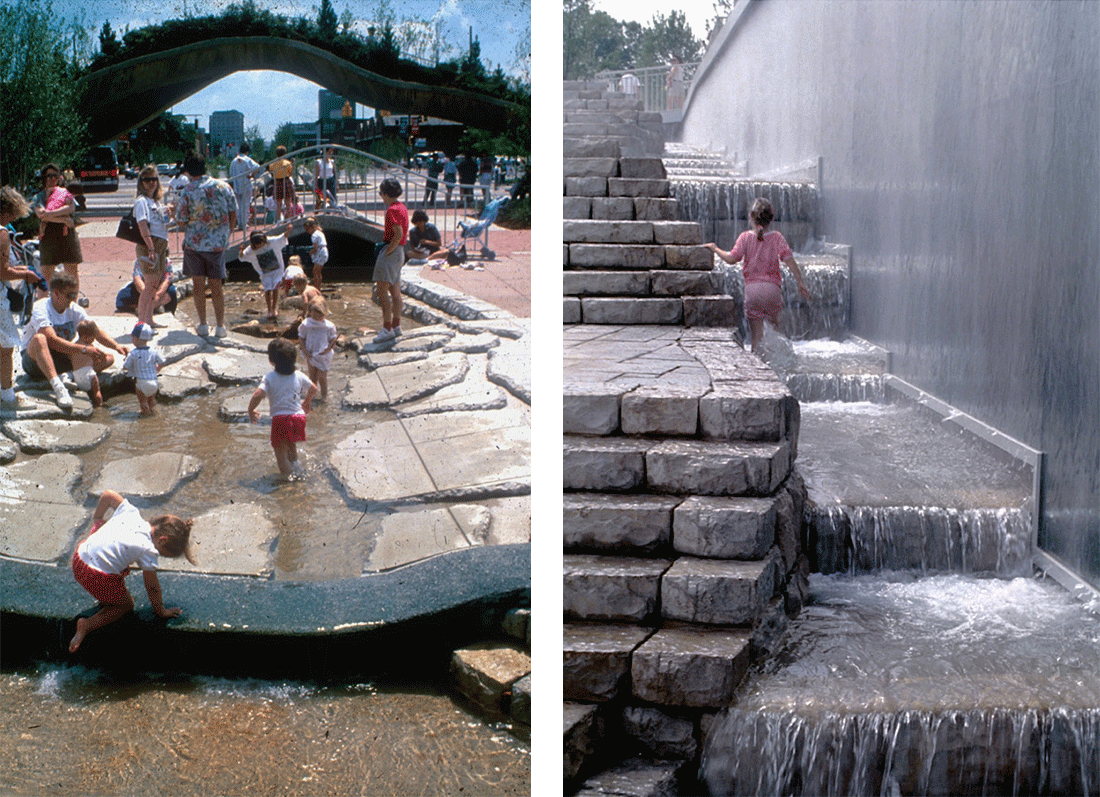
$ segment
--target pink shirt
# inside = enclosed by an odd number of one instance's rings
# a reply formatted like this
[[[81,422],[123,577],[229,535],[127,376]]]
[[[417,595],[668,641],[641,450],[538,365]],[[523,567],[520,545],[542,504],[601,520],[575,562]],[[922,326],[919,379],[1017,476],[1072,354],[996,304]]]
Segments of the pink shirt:
[[[782,287],[781,262],[793,255],[781,232],[775,231],[765,233],[763,241],[757,239],[755,230],[742,232],[730,253],[735,262],[744,258],[743,271],[745,282],[771,282]]]

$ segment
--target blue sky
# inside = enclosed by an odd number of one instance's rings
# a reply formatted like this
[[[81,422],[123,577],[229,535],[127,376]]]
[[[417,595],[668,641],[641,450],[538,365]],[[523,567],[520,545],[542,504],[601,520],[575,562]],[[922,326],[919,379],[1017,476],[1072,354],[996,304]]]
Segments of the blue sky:
[[[172,108],[172,113],[198,116],[201,126],[207,127],[209,114],[218,110],[238,110],[244,115],[246,128],[256,124],[268,140],[283,122],[315,121],[317,110],[317,92],[320,86],[287,73],[267,71],[238,72],[211,85]],[[389,6],[396,20],[416,18],[441,21],[449,42],[454,43],[456,55],[465,51],[471,26],[480,43],[482,58],[494,69],[498,64],[506,73],[520,75],[523,67],[516,60],[516,48],[522,41],[529,45],[530,0],[390,0]],[[54,6],[57,15],[81,19],[98,48],[98,33],[107,20],[121,40],[122,32],[166,19],[219,13],[229,4],[222,0],[168,0],[164,2],[142,2],[138,0],[84,0],[79,4]],[[356,20],[356,27],[363,29],[378,16],[379,0],[331,0],[338,17],[348,9]],[[258,6],[282,15],[315,17],[321,1],[297,3],[280,0],[257,0]]]

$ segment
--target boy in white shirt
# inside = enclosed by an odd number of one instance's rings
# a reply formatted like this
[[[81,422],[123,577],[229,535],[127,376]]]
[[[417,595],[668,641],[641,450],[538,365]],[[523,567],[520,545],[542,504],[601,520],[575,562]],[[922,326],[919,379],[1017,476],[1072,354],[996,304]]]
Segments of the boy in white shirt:
[[[138,323],[132,331],[131,336],[135,348],[127,355],[122,370],[135,378],[135,390],[139,403],[141,416],[149,416],[155,414],[156,396],[159,390],[158,373],[166,361],[159,349],[150,347],[147,342],[153,338],[154,332],[148,324]]]
[[[252,265],[259,276],[264,294],[269,320],[275,322],[278,317],[277,308],[279,289],[285,277],[285,267],[283,259],[283,251],[288,239],[285,233],[279,236],[268,238],[263,232],[253,231],[250,236],[250,245],[240,253],[240,259]]]

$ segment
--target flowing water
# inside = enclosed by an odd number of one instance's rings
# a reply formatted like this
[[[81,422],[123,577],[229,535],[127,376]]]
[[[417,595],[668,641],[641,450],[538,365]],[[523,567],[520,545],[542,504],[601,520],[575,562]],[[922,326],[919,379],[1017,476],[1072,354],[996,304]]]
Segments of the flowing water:
[[[517,795],[530,793],[530,743],[508,723],[484,721],[467,710],[458,698],[422,679],[325,686],[301,682],[246,681],[195,677],[170,679],[156,674],[139,683],[117,683],[94,671],[50,665],[34,672],[0,672],[0,792],[12,795],[80,795],[88,797],[147,797],[151,795],[206,795],[228,797],[259,795]]]
[[[711,794],[886,794],[1099,794],[1100,785],[1100,617],[1050,582],[1031,578],[992,580],[955,575],[918,578],[904,572],[870,577],[812,576],[813,601],[792,625],[784,650],[749,677],[736,707],[720,716],[706,738],[702,772]]]

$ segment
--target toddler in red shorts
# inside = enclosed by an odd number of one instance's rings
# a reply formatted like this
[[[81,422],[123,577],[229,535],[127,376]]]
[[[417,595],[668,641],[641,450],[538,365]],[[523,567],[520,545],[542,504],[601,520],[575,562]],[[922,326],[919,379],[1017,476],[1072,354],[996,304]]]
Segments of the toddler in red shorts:
[[[306,417],[310,411],[313,398],[319,389],[306,375],[295,369],[297,348],[293,342],[285,338],[275,338],[268,344],[268,356],[274,370],[266,375],[250,400],[248,411],[251,422],[256,423],[259,419],[258,406],[266,394],[271,418],[271,433],[270,438],[280,472],[285,477],[289,477],[298,467],[297,443],[305,441]]]
[[[125,578],[133,564],[141,568],[150,604],[158,617],[165,618],[178,617],[181,613],[181,608],[164,606],[156,569],[159,555],[173,558],[184,556],[194,564],[189,545],[192,522],[170,515],[161,515],[150,521],[144,520],[136,508],[114,490],[104,490],[93,515],[92,533],[78,545],[72,559],[74,577],[100,604],[99,611],[90,618],[78,618],[75,632],[68,649],[76,653],[87,634],[121,618],[134,609],[134,601],[125,584]],[[104,521],[108,509],[115,509],[111,519]]]

